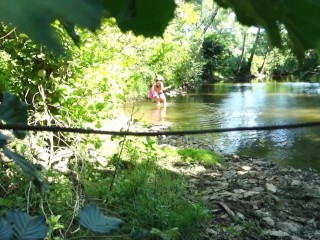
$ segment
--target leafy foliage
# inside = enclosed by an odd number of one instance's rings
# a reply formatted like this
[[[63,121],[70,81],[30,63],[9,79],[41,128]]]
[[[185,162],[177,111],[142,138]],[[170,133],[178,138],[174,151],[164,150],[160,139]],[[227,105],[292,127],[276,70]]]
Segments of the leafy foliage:
[[[4,240],[14,239],[17,240],[28,240],[26,239],[40,240],[44,239],[47,235],[49,228],[46,224],[46,218],[42,215],[32,217],[25,213],[17,210],[9,211],[0,219],[0,238]],[[111,231],[119,228],[119,226],[123,224],[122,220],[116,218],[108,217],[102,214],[100,209],[94,205],[85,205],[79,211],[78,217],[81,225],[82,226],[96,233],[102,233],[107,234]]]
[[[60,0],[54,2],[50,1],[33,0],[26,2],[22,0],[14,1],[1,1],[0,20],[8,24],[12,24],[17,27],[17,30],[30,36],[36,43],[43,44],[58,52],[62,52],[62,48],[55,37],[54,31],[51,25],[53,21],[58,19],[66,22],[72,25],[76,24],[94,31],[100,26],[100,22],[103,15],[103,10],[101,0],[88,1],[82,0],[70,0],[66,1]]]
[[[2,94],[2,98],[0,106],[0,120],[4,121],[6,123],[18,124],[22,125],[26,125],[28,116],[27,113],[27,107],[25,103],[20,101],[18,97],[14,95],[5,92]],[[25,132],[19,131],[14,131],[15,136],[22,138],[26,137],[25,136]]]
[[[176,6],[174,0],[139,1],[127,0],[115,1],[97,0],[93,1],[79,0],[57,1],[53,2],[49,1],[33,0],[27,3],[22,0],[12,2],[1,0],[2,7],[0,11],[0,20],[8,24],[12,24],[17,27],[18,31],[26,33],[36,42],[43,44],[54,50],[61,52],[62,49],[55,36],[56,35],[51,25],[54,20],[60,20],[67,31],[73,40],[78,41],[78,36],[73,29],[77,25],[94,31],[100,28],[102,17],[112,17],[116,18],[117,24],[123,32],[131,30],[137,35],[142,34],[146,36],[158,36],[162,35],[169,22],[174,17],[174,11]],[[291,0],[270,3],[268,0],[259,0],[261,1],[247,0],[242,2],[230,0],[215,0],[218,4],[226,8],[231,8],[236,14],[239,21],[244,25],[262,27],[269,33],[270,38],[274,45],[281,47],[281,40],[279,23],[283,24],[286,28],[292,44],[292,48],[296,55],[301,59],[306,50],[318,47],[320,32],[317,23],[319,19],[319,14],[320,6],[318,2],[305,0]]]
[[[8,124],[27,125],[27,117],[28,117],[26,104],[20,101],[18,97],[9,93],[3,92],[3,99],[0,105],[0,120],[1,120]],[[46,187],[40,180],[37,174],[37,172],[33,165],[24,157],[19,154],[14,152],[6,146],[8,143],[8,137],[0,132],[1,143],[2,141],[1,147],[5,156],[6,156],[10,159],[14,160],[18,166],[20,166],[24,173],[32,177],[35,185],[39,188],[39,190],[44,191]],[[15,135],[23,139],[26,135],[26,131],[14,131]]]
[[[0,134],[0,147],[2,147],[8,143],[9,137],[1,133]]]
[[[9,223],[6,221],[2,219],[0,219],[0,239],[6,240],[10,240],[10,239],[13,234],[13,226]]]
[[[288,32],[289,37],[292,45],[291,46],[295,54],[302,60],[305,50],[318,48],[320,51],[318,43],[320,38],[320,29],[318,26],[320,5],[317,1],[299,0],[273,1],[271,4],[269,0],[262,0],[258,1],[252,0],[241,1],[227,0],[215,0],[220,6],[231,8],[236,13],[238,21],[248,26],[252,26],[263,27],[268,33],[273,44],[279,47],[282,47],[282,39],[280,33],[279,23],[283,24]]]
[[[17,165],[21,167],[24,172],[25,173],[30,176],[35,178],[34,179],[37,181],[39,180],[35,169],[24,157],[10,150],[8,147],[4,146],[3,147],[3,151],[5,155],[9,158],[13,160],[17,163]]]
[[[319,66],[319,59],[320,59],[319,55],[320,54],[313,50],[311,50],[306,52],[305,57],[301,65],[300,65],[298,70],[302,79],[309,79],[313,77],[317,73]]]
[[[102,214],[102,212],[94,205],[87,205],[85,206],[79,210],[79,215],[78,213],[80,224],[80,225],[96,233],[110,233],[111,231],[116,229],[123,224],[122,220],[112,217],[108,217]]]
[[[19,32],[25,33],[37,43],[46,45],[50,49],[54,50],[57,52],[62,53],[61,43],[57,42],[56,34],[51,25],[55,20],[60,20],[72,39],[78,42],[78,37],[74,30],[76,25],[95,31],[99,28],[103,17],[115,17],[121,29],[124,31],[132,30],[135,34],[144,34],[147,36],[161,35],[170,20],[173,16],[175,5],[173,0],[142,1],[133,1],[129,0],[115,1],[108,1],[96,0],[92,1],[82,0],[66,0],[68,1],[59,0],[54,2],[50,1],[32,0],[27,3],[22,0],[11,2],[1,0],[0,21],[9,24],[14,24]]]
[[[141,34],[148,37],[154,36],[158,36],[162,35],[168,23],[174,16],[175,3],[174,0],[156,0],[152,1],[146,0],[139,1],[127,0],[121,0],[117,1],[105,1],[104,4],[105,8],[110,11],[111,15],[116,18],[118,24],[121,30],[125,32],[131,30],[137,35]]]
[[[24,240],[28,239],[41,240],[45,238],[47,234],[48,228],[45,224],[45,217],[41,215],[36,217],[32,217],[23,212],[18,211],[14,210],[6,213],[5,217],[3,219],[0,223],[4,225],[0,226],[0,230],[4,228],[5,225],[11,224],[13,227],[13,231],[11,232],[10,239]],[[8,232],[9,231],[5,230],[0,232],[0,236],[4,234],[8,234],[5,236],[9,236]]]
[[[203,74],[204,79],[208,80],[208,81],[212,82],[216,79],[213,79],[213,73],[218,73],[224,71],[226,71],[227,67],[226,64],[226,60],[229,55],[228,47],[223,44],[224,40],[219,39],[219,37],[213,35],[209,35],[205,37],[205,38],[202,45],[202,51],[203,57],[207,60],[202,74]]]

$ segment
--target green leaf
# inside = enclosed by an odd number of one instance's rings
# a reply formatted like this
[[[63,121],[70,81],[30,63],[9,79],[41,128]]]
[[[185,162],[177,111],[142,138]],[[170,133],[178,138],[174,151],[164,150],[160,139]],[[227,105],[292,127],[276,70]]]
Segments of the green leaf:
[[[10,240],[13,233],[13,228],[12,224],[8,223],[8,222],[2,219],[0,219],[0,239],[3,240]]]
[[[39,181],[36,170],[33,165],[22,156],[10,150],[8,147],[4,146],[3,147],[3,151],[6,156],[11,159],[15,161],[17,165],[19,165],[25,173],[34,178],[38,183]]]
[[[0,105],[0,120],[4,121],[5,123],[12,124],[26,125],[27,123],[28,116],[27,111],[27,105],[23,102],[16,96],[6,92],[2,93],[2,101]],[[14,131],[14,135],[19,138],[24,138],[27,132],[23,131]]]
[[[110,10],[111,16],[115,17],[118,25],[122,31],[126,32],[127,31],[132,30],[134,34],[139,35],[143,35],[147,37],[156,36],[161,36],[165,30],[169,22],[174,16],[175,7],[176,7],[174,0],[138,0],[140,1],[132,0],[124,0],[110,1],[106,0],[104,1],[106,9]]]
[[[64,28],[67,32],[68,34],[77,46],[79,46],[80,41],[80,37],[75,31],[75,24],[72,24],[66,21],[60,20],[62,21],[60,21]]]
[[[101,233],[109,233],[113,230],[117,229],[124,223],[121,219],[110,217],[105,216],[97,206],[88,204],[90,205],[86,205],[79,210],[79,214],[78,214],[80,225],[92,231],[92,232]]]
[[[56,40],[55,33],[51,25],[55,19],[62,20],[71,24],[78,25],[89,29],[93,31],[99,27],[104,12],[101,0],[57,0],[53,1],[45,0],[28,0],[30,1],[20,0],[10,1],[4,0],[0,0],[0,21],[4,22],[8,25],[10,23],[17,27],[17,31],[20,32],[25,33],[38,44],[44,44],[50,49],[54,50],[57,52],[62,53],[62,48],[60,43]]]
[[[14,233],[13,236],[15,240],[43,240],[46,236],[49,228],[45,225],[45,221],[46,221],[45,217],[41,215],[36,217],[32,217],[27,214],[26,213],[15,210],[6,213],[5,218],[8,222],[13,224],[14,228],[13,229]]]
[[[0,134],[0,147],[1,147],[5,146],[8,142],[8,140],[9,138],[5,135],[1,133]]]

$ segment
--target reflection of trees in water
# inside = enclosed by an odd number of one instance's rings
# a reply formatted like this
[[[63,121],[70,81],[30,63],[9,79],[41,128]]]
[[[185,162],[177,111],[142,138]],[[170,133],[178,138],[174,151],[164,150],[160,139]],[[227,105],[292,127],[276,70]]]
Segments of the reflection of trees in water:
[[[292,141],[292,146],[286,151],[288,156],[284,160],[291,166],[298,168],[303,168],[310,167],[316,169],[320,172],[320,163],[319,159],[320,155],[319,148],[320,150],[320,128],[306,128],[308,129],[301,130],[301,134]]]
[[[266,131],[255,132],[255,136],[253,138],[243,139],[239,145],[238,149],[237,154],[241,155],[245,155],[249,156],[256,157],[268,158],[269,160],[282,159],[286,158],[295,140],[296,136],[290,129],[281,129],[279,130],[264,132]]]
[[[309,128],[310,129],[284,129],[272,131],[267,134],[261,132],[258,138],[247,141],[243,141],[239,146],[237,154],[242,155],[265,158],[278,164],[284,167],[304,168],[309,167],[316,169],[320,172],[320,161],[316,160],[320,158],[319,148],[320,150],[320,127],[315,131]]]

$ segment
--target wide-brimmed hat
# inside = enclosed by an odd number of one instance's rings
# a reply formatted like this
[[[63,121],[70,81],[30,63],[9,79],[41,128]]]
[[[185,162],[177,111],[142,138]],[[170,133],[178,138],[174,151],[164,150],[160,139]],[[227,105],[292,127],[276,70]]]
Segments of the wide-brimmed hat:
[[[164,77],[160,75],[157,75],[156,78],[157,81],[164,81]]]

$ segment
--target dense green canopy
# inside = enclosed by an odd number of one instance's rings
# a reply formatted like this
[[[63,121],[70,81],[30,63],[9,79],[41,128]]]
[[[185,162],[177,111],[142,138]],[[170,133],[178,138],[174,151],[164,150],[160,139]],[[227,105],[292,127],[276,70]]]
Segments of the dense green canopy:
[[[102,17],[115,17],[118,25],[122,31],[127,31],[131,30],[138,35],[151,36],[162,35],[170,20],[173,18],[176,5],[174,0],[142,0],[138,1],[132,0],[119,0],[115,1],[101,0],[58,0],[54,1],[34,0],[27,1],[21,0],[10,1],[6,0],[0,0],[1,5],[0,14],[0,20],[7,24],[10,23],[17,27],[18,31],[23,32],[30,36],[36,42],[41,43],[57,51],[62,51],[61,44],[54,36],[54,31],[50,24],[57,19],[61,21],[72,38],[77,42],[78,39],[73,30],[73,26],[77,25],[94,31],[98,29],[101,24]],[[318,23],[320,19],[320,2],[315,0],[288,0],[280,1],[258,0],[215,0],[221,7],[231,8],[236,14],[239,21],[243,24],[250,26],[256,26],[265,28],[274,45],[281,46],[280,28],[281,24],[285,26],[292,44],[291,47],[298,57],[302,57],[305,51],[312,48],[319,48],[320,28]]]

